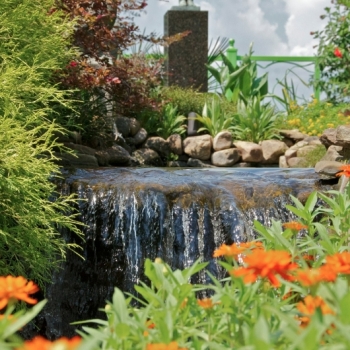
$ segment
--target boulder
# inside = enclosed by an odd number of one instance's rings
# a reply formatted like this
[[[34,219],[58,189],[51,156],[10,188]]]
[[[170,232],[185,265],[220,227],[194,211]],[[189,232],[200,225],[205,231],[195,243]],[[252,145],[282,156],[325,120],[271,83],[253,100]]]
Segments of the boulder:
[[[99,150],[95,152],[95,156],[98,162],[99,166],[108,166],[109,164],[110,155],[109,154],[106,150]]]
[[[143,128],[141,128],[133,137],[135,144],[135,145],[139,145],[145,142],[148,136],[148,135],[147,131]]]
[[[59,158],[58,164],[61,166],[65,167],[86,168],[94,168],[99,166],[96,157],[92,155],[78,153],[74,155],[66,153],[60,153],[56,152],[53,154]]]
[[[320,137],[320,139],[321,143],[325,145],[326,147],[327,148],[331,146],[331,145],[335,145],[336,141],[336,129],[332,128],[331,128],[323,131],[323,133]]]
[[[243,162],[258,163],[259,163],[263,160],[263,156],[262,147],[256,143],[244,141],[235,141],[233,145],[241,151],[241,155],[242,159]]]
[[[338,146],[342,146],[346,148],[350,148],[350,125],[341,125],[336,128],[336,143],[334,143]]]
[[[140,165],[163,166],[162,160],[157,152],[151,149],[147,148],[142,148],[137,150],[132,153],[132,160],[135,164]]]
[[[309,153],[318,148],[318,145],[307,145],[303,147],[302,147],[297,150],[297,157],[304,157]]]
[[[315,172],[321,175],[322,178],[334,178],[336,174],[340,171],[340,167],[344,164],[339,162],[333,161],[319,161],[315,166]]]
[[[229,167],[233,165],[238,162],[241,156],[241,151],[236,148],[229,148],[231,149],[226,149],[222,150],[212,153],[211,158],[211,163],[216,166],[223,167]]]
[[[295,149],[288,149],[285,153],[284,155],[287,161],[289,159],[297,156],[297,150]]]
[[[117,129],[119,133],[121,133],[124,138],[129,136],[130,134],[131,126],[131,122],[130,118],[121,116],[117,116],[119,117],[115,118],[115,124]]]
[[[183,141],[183,145],[184,151],[187,155],[193,158],[201,160],[207,160],[211,158],[212,139],[210,135],[202,135],[200,136],[196,136],[188,137]]]
[[[342,147],[340,146],[330,145],[332,146],[329,146],[326,153],[322,158],[320,161],[341,161],[343,158],[343,156],[339,153],[342,149]]]
[[[296,143],[291,147],[289,148],[291,149],[298,150],[300,148],[304,147],[308,145],[308,142],[303,140],[301,141],[300,141]]]
[[[279,130],[280,135],[289,139],[291,139],[295,142],[297,142],[303,140],[309,136],[307,135],[302,133],[297,129],[294,129],[290,130]]]
[[[170,154],[170,149],[169,142],[160,137],[156,136],[155,137],[151,137],[147,139],[143,146],[143,148],[147,148],[151,149],[155,151],[159,154],[161,155],[165,155],[165,156]]]
[[[177,160],[175,161],[169,161],[167,165],[169,167],[186,167],[188,166],[187,162]]]
[[[287,160],[286,156],[281,156],[279,159],[279,167],[282,168],[289,168],[287,161]]]
[[[174,134],[170,136],[169,136],[167,140],[168,144],[169,144],[170,150],[171,152],[177,155],[181,155],[183,153],[182,140],[180,135],[178,134]]]
[[[118,145],[115,145],[105,150],[108,154],[109,158],[109,164],[112,165],[125,165],[129,163],[130,161],[130,154],[122,147]]]
[[[305,162],[305,158],[303,157],[295,157],[288,159],[287,162],[288,167],[295,168],[300,168],[304,167]]]
[[[265,140],[260,143],[261,149],[262,147],[263,158],[262,163],[265,164],[278,164],[279,162],[279,157],[283,155],[284,155],[288,148],[286,144],[282,141],[278,140]]]
[[[73,150],[77,152],[77,153],[90,155],[94,156],[95,154],[95,149],[85,146],[79,144],[71,143],[72,142],[66,143],[65,141],[64,146]]]
[[[134,118],[130,118],[130,136],[135,136],[141,128],[141,126],[139,122]]]
[[[191,167],[208,168],[216,168],[208,161],[203,161],[199,159],[191,158],[189,158],[187,162],[187,166]]]
[[[247,168],[251,167],[255,167],[255,165],[251,163],[244,162],[240,162],[235,164],[231,167]]]
[[[230,132],[226,130],[219,132],[213,139],[213,149],[216,151],[218,151],[231,148],[232,144],[232,136],[231,132]]]

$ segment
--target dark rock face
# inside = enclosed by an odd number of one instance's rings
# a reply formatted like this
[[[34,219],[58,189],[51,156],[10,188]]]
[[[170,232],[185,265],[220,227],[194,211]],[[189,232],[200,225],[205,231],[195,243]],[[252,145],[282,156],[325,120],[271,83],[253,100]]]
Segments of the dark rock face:
[[[209,262],[208,270],[219,278],[223,277],[223,272],[216,260],[212,258],[213,252],[219,245],[254,239],[253,224],[254,218],[266,225],[270,225],[272,219],[290,221],[294,216],[284,209],[285,204],[290,203],[289,194],[297,196],[314,190],[318,176],[313,170],[247,169],[206,169],[164,170],[152,168],[110,168],[94,170],[80,170],[68,176],[62,186],[62,193],[76,193],[79,199],[80,220],[84,223],[84,243],[68,232],[62,232],[69,242],[79,244],[84,248],[80,253],[84,259],[71,252],[67,253],[67,260],[62,263],[62,269],[53,274],[53,284],[48,286],[46,295],[49,301],[37,321],[41,334],[51,339],[64,335],[72,337],[77,327],[69,324],[74,321],[103,317],[100,311],[111,297],[115,286],[127,292],[134,292],[133,285],[144,279],[143,265],[146,258],[154,259],[160,257],[174,268],[184,268],[190,266],[197,258]],[[197,276],[192,283],[209,281],[204,273]],[[35,330],[27,328],[23,333],[28,336]]]

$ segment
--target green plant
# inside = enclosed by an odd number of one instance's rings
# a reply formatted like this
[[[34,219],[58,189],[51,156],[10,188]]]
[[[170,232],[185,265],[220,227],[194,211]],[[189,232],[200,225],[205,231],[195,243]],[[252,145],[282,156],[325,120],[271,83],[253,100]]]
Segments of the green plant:
[[[251,57],[253,53],[251,44],[248,54],[243,57],[241,66],[234,66],[228,59],[224,53],[221,53],[221,58],[223,62],[223,66],[217,69],[209,65],[207,67],[209,71],[217,81],[221,87],[222,93],[228,100],[236,103],[241,100],[242,100],[246,105],[251,98],[260,95],[262,99],[268,92],[268,74],[266,73],[261,77],[257,78],[257,66],[256,62],[252,61]]]
[[[247,101],[247,105],[241,101],[238,105],[238,110],[234,117],[232,125],[234,138],[238,140],[250,141],[257,143],[264,140],[276,138],[281,138],[277,130],[276,125],[277,120],[281,117],[280,113],[275,111],[275,108],[269,104],[262,104],[259,95]]]
[[[232,131],[232,125],[233,117],[225,114],[221,109],[220,99],[216,98],[212,98],[211,103],[206,102],[203,109],[202,115],[197,115],[195,119],[199,121],[203,126],[197,132],[207,131],[213,138],[220,132],[224,130]]]
[[[327,151],[324,145],[317,145],[314,149],[306,153],[305,156],[303,156],[304,159],[300,167],[310,168],[314,168],[317,162],[319,162],[325,155]]]
[[[347,0],[334,0],[332,7],[325,7],[325,14],[321,16],[321,19],[327,19],[327,23],[323,29],[313,33],[315,38],[319,40],[318,49],[319,63],[321,70],[321,79],[319,83],[322,90],[326,93],[328,98],[335,102],[346,100],[349,95],[350,67],[350,55],[349,51],[350,43],[350,2]]]
[[[162,117],[160,121],[161,127],[157,128],[157,133],[161,138],[167,139],[170,135],[175,134],[183,135],[186,131],[186,125],[183,123],[188,119],[184,116],[178,114],[177,110],[177,106],[173,106],[172,104],[167,104],[163,110]]]

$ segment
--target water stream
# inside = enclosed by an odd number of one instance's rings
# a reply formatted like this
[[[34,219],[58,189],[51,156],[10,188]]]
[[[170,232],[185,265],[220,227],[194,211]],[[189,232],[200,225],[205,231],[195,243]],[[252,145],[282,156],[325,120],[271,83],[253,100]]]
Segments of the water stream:
[[[64,233],[68,241],[79,243],[83,248],[83,260],[70,251],[61,269],[53,277],[53,284],[47,288],[48,304],[37,322],[42,334],[50,338],[73,335],[75,327],[68,324],[74,321],[102,317],[102,313],[98,311],[112,295],[115,285],[127,292],[133,292],[133,285],[143,279],[143,263],[146,258],[154,259],[160,257],[174,268],[183,268],[189,266],[197,259],[209,262],[208,270],[220,278],[223,274],[212,256],[214,249],[224,243],[248,241],[254,238],[253,221],[257,220],[268,226],[272,220],[290,221],[293,217],[285,208],[285,204],[291,203],[289,194],[303,199],[318,186],[318,175],[311,169],[248,168],[202,169],[122,168],[109,168],[93,170],[79,170],[72,174],[67,174],[61,190],[65,193],[76,193],[79,199],[80,220],[84,223],[84,242],[68,232]],[[207,276],[201,273],[194,282],[207,282]]]

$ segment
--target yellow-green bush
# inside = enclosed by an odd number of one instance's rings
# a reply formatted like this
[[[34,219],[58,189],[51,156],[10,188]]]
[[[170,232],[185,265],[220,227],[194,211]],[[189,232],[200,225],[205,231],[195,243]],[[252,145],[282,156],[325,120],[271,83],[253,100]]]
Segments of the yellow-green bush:
[[[342,125],[350,123],[350,116],[347,114],[350,110],[350,105],[345,104],[335,105],[325,102],[320,102],[315,99],[305,106],[292,103],[290,107],[292,112],[287,117],[286,122],[281,128],[298,129],[302,132],[311,136],[320,136],[325,129],[330,128],[335,128],[339,125]]]

